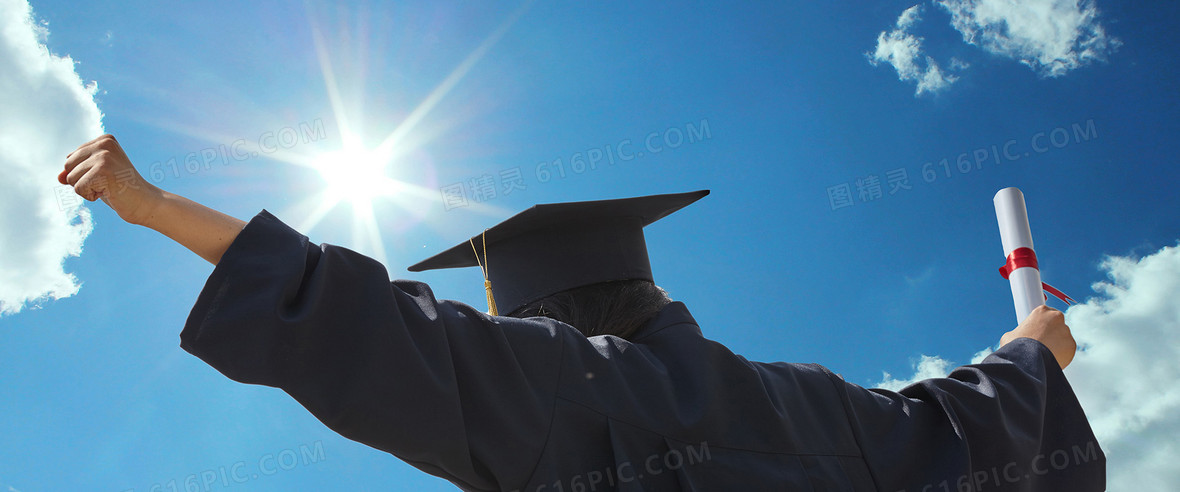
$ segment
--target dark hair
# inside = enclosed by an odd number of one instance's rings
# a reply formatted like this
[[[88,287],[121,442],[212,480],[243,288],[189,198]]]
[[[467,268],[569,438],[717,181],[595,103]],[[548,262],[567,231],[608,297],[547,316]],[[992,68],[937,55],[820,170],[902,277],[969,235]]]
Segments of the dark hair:
[[[612,335],[628,339],[671,301],[666,292],[651,281],[643,280],[621,280],[594,284],[564,291],[528,304],[512,312],[509,316],[521,318],[539,316],[548,317],[571,325],[588,337],[599,335]]]

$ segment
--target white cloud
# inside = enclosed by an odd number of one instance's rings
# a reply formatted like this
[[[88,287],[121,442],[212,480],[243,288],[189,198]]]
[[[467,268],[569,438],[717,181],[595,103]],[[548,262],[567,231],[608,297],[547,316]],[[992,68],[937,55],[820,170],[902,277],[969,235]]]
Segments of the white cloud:
[[[1171,490],[1180,480],[1180,446],[1176,438],[1180,433],[1180,301],[1180,248],[1168,247],[1141,259],[1109,257],[1101,264],[1110,279],[1093,287],[1104,297],[1068,309],[1067,321],[1084,351],[1079,354],[1067,372],[1101,442],[1111,458],[1112,483],[1120,485],[1111,490]]]
[[[897,29],[904,30],[908,30],[919,21],[921,20],[921,4],[910,7],[907,9],[900,15],[896,24]]]
[[[882,381],[876,384],[877,387],[894,391],[897,391],[915,382],[927,379],[945,377],[953,367],[950,361],[934,356],[922,355],[920,359],[915,366],[915,372],[912,377],[904,380],[894,379],[888,372],[884,373]]]
[[[964,41],[995,55],[1018,60],[1044,77],[1057,77],[1097,60],[1104,60],[1122,44],[1118,39],[1108,36],[1098,20],[1099,13],[1093,0],[932,0],[951,16],[951,26],[961,33]],[[944,71],[934,59],[923,54],[924,38],[913,35],[913,28],[921,21],[922,7],[920,3],[907,9],[898,18],[895,29],[879,34],[875,50],[866,54],[874,67],[886,62],[896,68],[900,80],[917,83],[917,95],[947,90],[959,77]],[[949,60],[950,72],[959,72],[971,65],[958,57]]]
[[[871,64],[877,66],[882,63],[888,63],[894,67],[900,79],[917,83],[916,96],[928,92],[937,92],[948,89],[959,77],[945,73],[931,57],[922,55],[922,46],[923,38],[914,35],[909,31],[921,18],[921,5],[916,5],[905,10],[899,17],[894,30],[880,33],[875,50],[867,55]]]
[[[51,54],[45,46],[49,28],[35,22],[31,8],[26,1],[0,0],[0,108],[0,172],[5,176],[0,182],[0,315],[16,313],[26,306],[75,294],[79,288],[78,280],[63,269],[64,259],[80,254],[83,241],[92,229],[90,214],[85,208],[66,206],[58,197],[70,198],[70,194],[57,195],[56,177],[67,154],[78,146],[102,133],[101,114],[93,99],[95,85],[87,87],[76,73],[72,59]]]
[[[991,53],[1019,60],[1043,76],[1052,77],[1061,76],[1094,60],[1103,60],[1121,44],[1117,39],[1108,36],[1097,20],[1098,12],[1092,0],[936,0],[938,4],[951,14],[953,27],[963,35],[964,41],[981,47]]]
[[[904,379],[897,379],[887,372],[883,372],[883,379],[873,386],[893,391],[897,391],[907,386],[926,379],[935,378],[941,378],[947,376],[956,366],[950,361],[937,356],[922,355],[917,362],[913,365],[914,373],[911,377]],[[993,348],[984,348],[970,358],[970,364],[977,364],[993,352]]]
[[[934,265],[929,265],[922,270],[922,272],[914,276],[905,275],[904,278],[909,287],[917,287],[929,281],[934,276],[935,270]]]
[[[1066,310],[1066,320],[1082,350],[1078,352],[1066,373],[1108,458],[1108,489],[1113,490],[1171,490],[1180,480],[1180,445],[1175,438],[1180,435],[1180,301],[1180,247],[1166,247],[1144,258],[1108,257],[1100,264],[1109,280],[1092,286],[1099,295]],[[895,389],[917,380],[945,376],[953,365],[940,357],[922,356],[913,378],[898,381],[886,373],[880,386]],[[976,353],[973,362],[979,362],[985,352]]]

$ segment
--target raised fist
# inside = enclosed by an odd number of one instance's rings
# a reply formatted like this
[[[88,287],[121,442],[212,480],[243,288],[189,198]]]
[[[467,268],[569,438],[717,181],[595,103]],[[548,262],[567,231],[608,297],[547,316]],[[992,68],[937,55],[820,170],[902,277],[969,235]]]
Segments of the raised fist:
[[[161,199],[161,190],[147,182],[136,170],[115,138],[108,133],[82,145],[67,157],[63,170],[57,178],[60,183],[73,186],[76,193],[87,200],[94,201],[101,198],[124,220],[133,224],[143,224]]]

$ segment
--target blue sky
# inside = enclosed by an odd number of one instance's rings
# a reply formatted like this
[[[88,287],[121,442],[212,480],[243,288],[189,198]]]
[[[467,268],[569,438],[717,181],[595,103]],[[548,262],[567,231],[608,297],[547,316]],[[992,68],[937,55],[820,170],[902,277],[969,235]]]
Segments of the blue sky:
[[[101,127],[117,136],[139,170],[157,185],[246,220],[265,208],[317,241],[345,245],[384,260],[393,276],[428,282],[440,297],[484,305],[478,270],[408,273],[404,268],[534,204],[711,189],[711,196],[646,229],[656,281],[692,310],[707,335],[755,361],[819,362],[863,386],[912,375],[922,354],[959,366],[1015,325],[1008,284],[996,274],[1003,260],[991,198],[1002,187],[1023,189],[1044,278],[1087,305],[1068,318],[1082,342],[1121,344],[1120,357],[1082,354],[1068,373],[1089,413],[1129,416],[1098,432],[1111,455],[1112,490],[1180,475],[1172,460],[1128,460],[1136,448],[1172,450],[1179,398],[1161,400],[1159,414],[1142,415],[1082,377],[1106,373],[1117,383],[1142,377],[1121,361],[1143,359],[1160,394],[1177,395],[1178,314],[1165,310],[1180,272],[1170,267],[1179,235],[1175,135],[1180,134],[1176,3],[1112,2],[1091,3],[1027,2],[1055,9],[985,14],[968,1],[902,2],[668,6],[613,2],[584,6],[551,3],[309,2],[120,3],[119,7],[33,0],[37,30],[24,22],[22,1],[5,0],[0,11],[6,30],[3,63],[29,69],[0,75],[0,87],[26,87],[6,93],[0,133],[37,132],[30,139],[0,138],[0,166],[22,178],[6,196],[31,189],[37,205],[4,200],[1,253],[37,250],[68,230],[81,251],[45,246],[45,272],[11,260],[0,332],[0,490],[183,490],[188,476],[203,490],[454,490],[449,484],[331,432],[279,390],[236,384],[178,348],[178,333],[212,266],[153,231],[127,225],[100,202],[74,208],[53,186],[66,152],[98,134],[71,104],[102,110]],[[326,181],[306,164],[353,143],[373,148],[396,132],[399,156],[386,171],[405,186],[371,203],[377,237],[343,202],[314,219]],[[85,101],[45,97],[48,80],[33,61],[66,56],[76,62],[74,79],[58,77]],[[1160,330],[1122,334],[1104,323],[1142,299],[1160,300],[1124,315]],[[35,29],[53,57],[13,40]],[[66,279],[57,292],[37,282],[46,278]],[[504,177],[519,174],[519,187],[507,191]]]

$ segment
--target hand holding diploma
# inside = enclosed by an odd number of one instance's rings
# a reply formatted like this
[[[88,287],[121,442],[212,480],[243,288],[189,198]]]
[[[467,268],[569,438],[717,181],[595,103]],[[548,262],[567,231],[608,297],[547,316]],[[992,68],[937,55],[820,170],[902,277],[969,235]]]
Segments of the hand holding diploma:
[[[1026,319],[1015,329],[1004,334],[1001,339],[1000,347],[1019,338],[1031,338],[1037,340],[1050,349],[1062,369],[1070,364],[1076,352],[1077,346],[1070,329],[1064,319],[1064,313],[1051,307],[1042,304],[1034,309]]]
[[[1018,323],[1022,322],[1036,307],[1044,304],[1044,296],[1039,271],[1036,265],[1030,228],[1023,194],[1014,186],[999,191],[993,199],[1005,257],[1009,259],[1008,269],[1006,277],[1010,282]],[[1031,255],[1033,259],[1031,265],[1014,264],[1015,258],[1027,258]]]
[[[1041,282],[1023,195],[1018,188],[1010,187],[1001,190],[993,197],[1004,253],[1008,263],[999,270],[1010,282],[1019,327],[1002,336],[1000,346],[1004,345],[1013,340],[1024,337],[1036,339],[1050,349],[1063,369],[1071,362],[1076,351],[1076,345],[1062,312],[1044,305],[1045,297],[1043,287],[1069,304],[1069,297]]]

